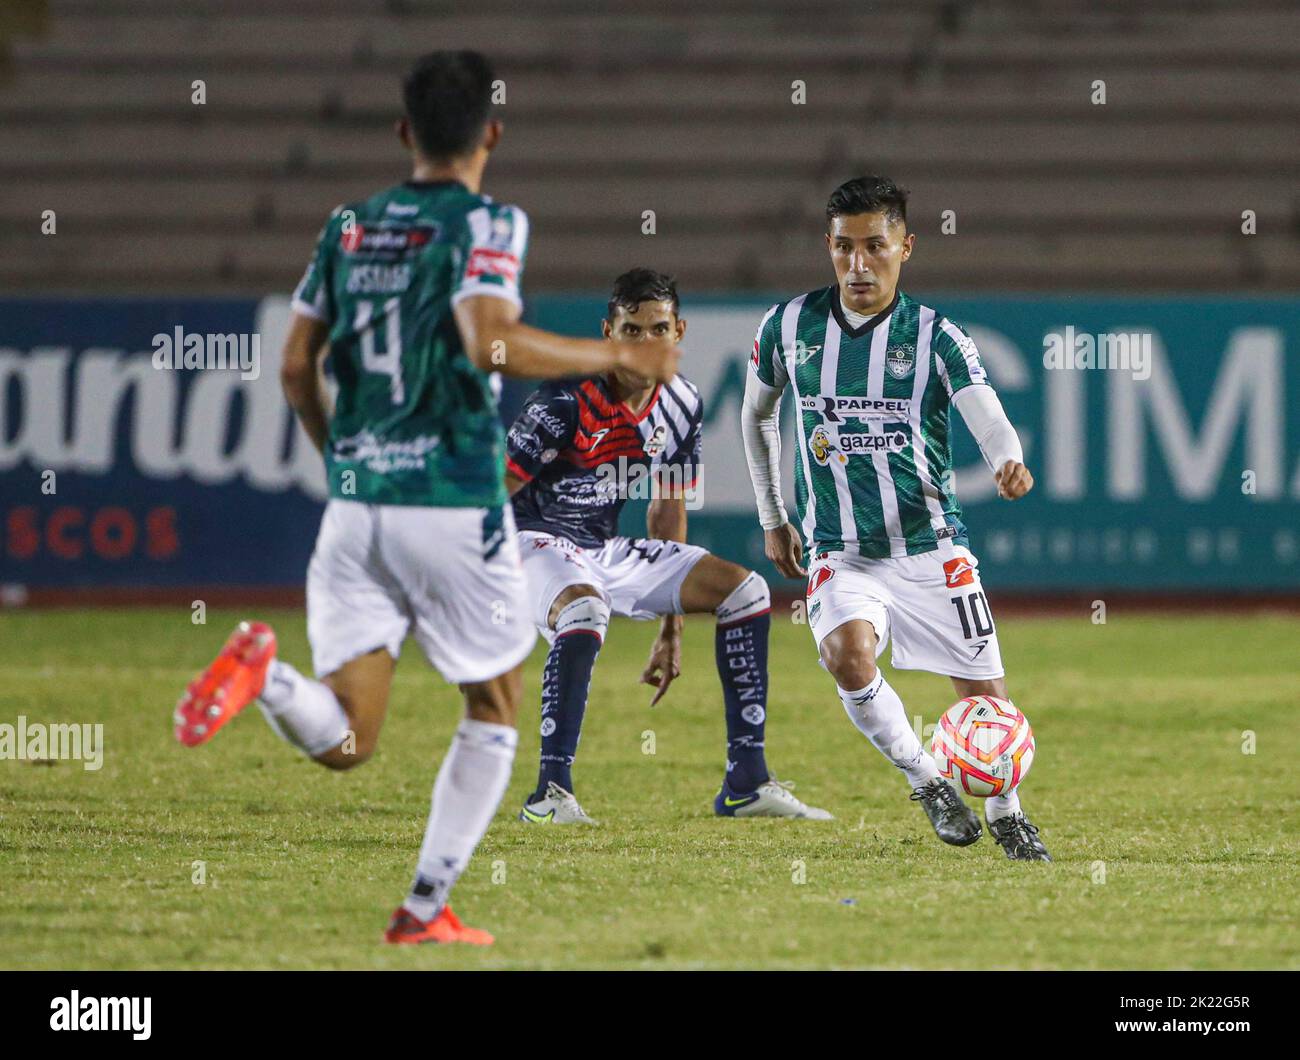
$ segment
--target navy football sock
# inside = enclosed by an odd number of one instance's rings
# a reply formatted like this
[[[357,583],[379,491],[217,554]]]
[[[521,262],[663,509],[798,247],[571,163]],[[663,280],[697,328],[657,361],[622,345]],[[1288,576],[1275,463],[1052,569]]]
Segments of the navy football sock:
[[[602,645],[609,614],[608,606],[597,597],[584,597],[563,609],[556,621],[557,633],[547,657],[542,684],[541,756],[537,788],[529,801],[536,802],[544,796],[549,783],[553,782],[570,792],[574,791],[571,770],[575,758],[595,661]]]
[[[727,784],[737,794],[751,792],[770,778],[764,755],[767,688],[767,662],[770,613],[765,612],[728,625],[718,624],[715,635],[716,658],[725,701],[727,737]]]

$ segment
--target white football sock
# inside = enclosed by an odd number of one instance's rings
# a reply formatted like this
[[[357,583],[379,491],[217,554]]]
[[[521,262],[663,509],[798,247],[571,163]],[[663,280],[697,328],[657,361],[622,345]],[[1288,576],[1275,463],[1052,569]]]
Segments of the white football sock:
[[[851,720],[879,751],[904,773],[913,790],[940,776],[938,768],[924,749],[909,722],[901,699],[879,671],[871,684],[857,691],[838,689],[841,700]]]
[[[1012,789],[1007,795],[990,797],[985,800],[985,813],[986,819],[990,824],[997,820],[1007,816],[1020,813],[1021,809],[1017,789]]]
[[[313,757],[341,744],[350,731],[349,719],[335,695],[326,685],[305,677],[290,665],[277,659],[272,661],[268,669],[264,686],[258,700],[259,707],[274,731],[289,743]]]
[[[755,572],[751,571],[741,583],[724,600],[715,610],[719,625],[731,625],[757,616],[771,610],[770,590],[765,580]]]
[[[424,922],[438,913],[492,819],[508,785],[517,742],[515,728],[466,718],[462,720],[434,785],[431,810],[419,856],[415,881],[404,907]]]

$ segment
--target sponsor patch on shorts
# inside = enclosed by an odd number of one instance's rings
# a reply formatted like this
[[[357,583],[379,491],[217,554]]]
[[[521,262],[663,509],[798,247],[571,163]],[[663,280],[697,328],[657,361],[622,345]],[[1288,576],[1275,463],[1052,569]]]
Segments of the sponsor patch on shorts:
[[[834,576],[835,569],[830,567],[820,567],[813,571],[810,576],[806,595],[811,596],[823,585]]]
[[[964,557],[958,557],[944,562],[943,567],[947,588],[956,588],[969,585],[974,583],[974,568],[970,561]]]

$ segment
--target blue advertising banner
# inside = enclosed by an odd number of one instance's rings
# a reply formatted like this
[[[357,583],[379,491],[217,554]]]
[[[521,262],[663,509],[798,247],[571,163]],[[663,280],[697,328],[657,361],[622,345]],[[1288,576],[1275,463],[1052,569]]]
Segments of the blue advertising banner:
[[[279,390],[278,363],[283,326],[253,300],[65,301],[0,301],[0,583],[16,588],[302,585],[324,493],[319,457],[296,427]],[[190,335],[237,355],[242,341],[249,367],[199,371],[156,356],[158,335],[176,340]]]
[[[999,589],[1293,592],[1300,587],[1300,302],[1293,299],[925,298],[969,329],[1020,436],[1038,485],[1029,497],[1012,505],[995,499],[990,475],[963,426],[954,429],[956,482],[986,583]],[[26,591],[92,588],[301,587],[325,491],[319,456],[294,422],[279,390],[279,353],[288,319],[287,298],[260,300],[0,300],[0,593],[19,600]],[[773,298],[686,299],[683,372],[700,386],[707,406],[701,510],[690,512],[691,538],[786,585],[764,561],[737,421],[748,354],[759,317]],[[528,307],[534,323],[570,334],[597,335],[604,299],[538,297]],[[787,401],[783,431],[788,501],[795,440]],[[643,533],[644,507],[633,502],[624,513],[624,533]],[[528,387],[514,383],[503,394],[503,416],[512,416]]]

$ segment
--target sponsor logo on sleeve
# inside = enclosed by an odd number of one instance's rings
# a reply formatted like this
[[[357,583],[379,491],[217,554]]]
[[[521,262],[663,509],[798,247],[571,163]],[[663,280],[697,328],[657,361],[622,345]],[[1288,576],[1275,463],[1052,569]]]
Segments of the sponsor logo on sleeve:
[[[520,265],[519,258],[509,251],[479,246],[471,251],[466,268],[466,279],[473,279],[486,276],[500,278],[512,285],[516,283]]]
[[[547,405],[541,402],[537,402],[527,407],[525,414],[535,427],[541,427],[557,437],[562,436],[565,432],[565,425],[563,420],[549,411]]]

